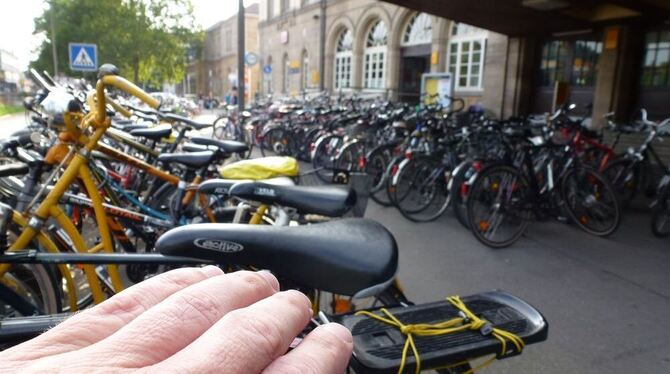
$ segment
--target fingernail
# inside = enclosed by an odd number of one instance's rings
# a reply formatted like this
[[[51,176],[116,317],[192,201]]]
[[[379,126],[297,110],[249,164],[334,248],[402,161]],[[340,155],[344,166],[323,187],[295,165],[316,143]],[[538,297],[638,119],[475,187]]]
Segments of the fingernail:
[[[353,339],[350,331],[345,327],[337,323],[328,323],[320,327],[336,336],[345,343],[349,344],[353,342]]]
[[[209,277],[212,277],[224,274],[223,270],[216,266],[212,265],[209,265],[202,268],[203,273]]]
[[[257,272],[266,279],[265,280],[269,283],[268,284],[276,291],[280,291],[280,286],[278,281],[276,277],[268,270],[261,270]]]

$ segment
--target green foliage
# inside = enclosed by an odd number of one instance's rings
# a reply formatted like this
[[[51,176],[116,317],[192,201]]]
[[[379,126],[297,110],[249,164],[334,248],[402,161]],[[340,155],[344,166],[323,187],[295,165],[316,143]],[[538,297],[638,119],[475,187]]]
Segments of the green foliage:
[[[0,103],[0,116],[2,116],[8,114],[18,113],[23,112],[24,108],[20,106],[8,105],[7,105]]]
[[[53,11],[55,28],[59,70],[71,76],[94,78],[93,74],[69,71],[68,42],[95,43],[98,47],[98,64],[111,63],[120,68],[123,75],[141,84],[157,86],[165,82],[178,82],[183,78],[187,61],[187,51],[202,44],[203,34],[195,28],[191,0],[50,0],[51,6],[39,17],[35,19],[35,34],[44,33],[46,39],[40,47],[37,60],[32,62],[31,66],[39,70],[52,70],[53,64],[51,48],[51,29],[50,18]]]

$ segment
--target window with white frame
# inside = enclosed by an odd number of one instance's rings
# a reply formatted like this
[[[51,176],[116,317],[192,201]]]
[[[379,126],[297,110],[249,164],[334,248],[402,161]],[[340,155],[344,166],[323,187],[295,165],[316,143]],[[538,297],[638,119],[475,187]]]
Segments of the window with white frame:
[[[305,50],[302,55],[302,62],[301,66],[302,70],[301,81],[301,86],[303,90],[305,90],[310,86],[309,75],[309,57],[307,51]]]
[[[347,89],[351,87],[352,63],[353,35],[351,30],[347,29],[342,31],[338,39],[336,50],[334,65],[334,89]]]
[[[366,40],[366,45],[364,54],[363,81],[365,89],[385,89],[386,50],[387,52],[388,31],[386,25],[380,20],[373,25],[368,33]]]
[[[402,41],[402,46],[410,46],[415,45],[428,44],[432,42],[432,22],[430,16],[425,13],[417,13],[409,21],[405,30]]]
[[[449,69],[454,79],[456,90],[480,90],[483,86],[483,68],[485,57],[487,31],[469,25],[457,23],[452,27],[452,35],[449,45]]]

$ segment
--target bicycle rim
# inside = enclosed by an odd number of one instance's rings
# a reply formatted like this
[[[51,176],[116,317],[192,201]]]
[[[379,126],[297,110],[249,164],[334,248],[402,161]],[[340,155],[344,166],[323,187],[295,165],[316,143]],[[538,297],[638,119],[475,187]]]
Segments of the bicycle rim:
[[[561,195],[563,202],[570,217],[580,228],[589,233],[599,236],[606,236],[612,234],[619,226],[621,215],[619,202],[615,190],[605,177],[593,170],[585,168],[573,168],[566,173],[561,184]]]
[[[471,230],[477,239],[485,245],[495,248],[501,248],[509,246],[518,240],[524,232],[528,224],[528,219],[524,216],[528,209],[529,186],[525,178],[511,167],[504,166],[502,167],[493,167],[482,172],[474,182],[468,196],[468,214]]]

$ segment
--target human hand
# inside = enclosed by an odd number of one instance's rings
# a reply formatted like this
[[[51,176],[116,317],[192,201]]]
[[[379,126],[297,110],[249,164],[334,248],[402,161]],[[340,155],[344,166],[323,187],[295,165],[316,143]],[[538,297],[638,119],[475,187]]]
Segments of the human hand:
[[[270,272],[253,272],[243,271],[225,274],[217,267],[208,266],[203,268],[181,268],[164,273],[133,286],[98,305],[73,316],[38,337],[0,353],[1,371],[39,372],[52,371],[84,372],[97,371],[131,371],[198,373],[208,372],[243,373],[344,373],[354,345],[350,332],[342,326],[334,323],[318,326],[294,349],[286,354],[289,345],[308,323],[312,315],[311,303],[306,296],[296,291],[279,292],[279,282]]]

